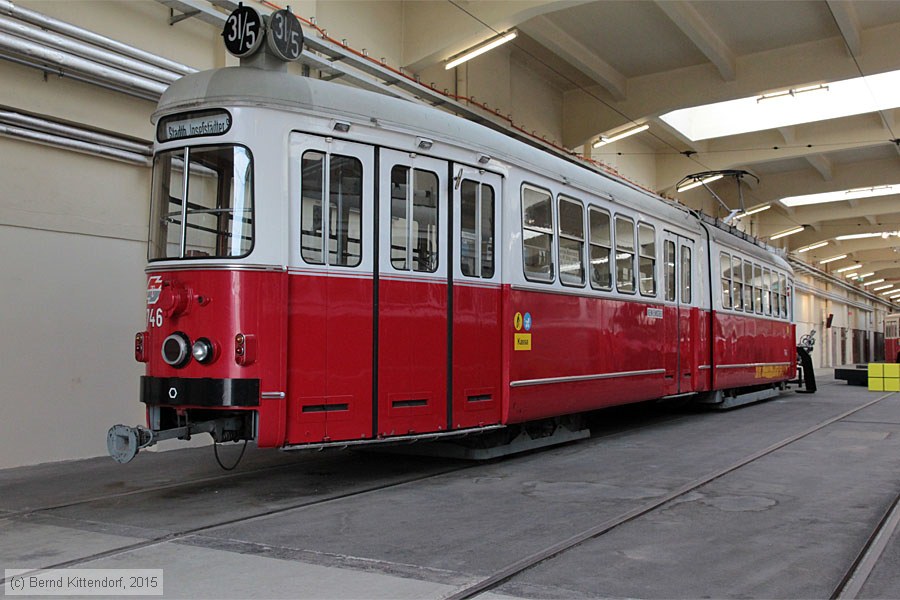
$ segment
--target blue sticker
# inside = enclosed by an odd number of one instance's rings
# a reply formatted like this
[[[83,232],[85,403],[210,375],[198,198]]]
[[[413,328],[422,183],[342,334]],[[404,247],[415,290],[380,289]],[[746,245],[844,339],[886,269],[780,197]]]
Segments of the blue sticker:
[[[532,317],[530,313],[526,312],[524,316],[524,327],[525,331],[530,331],[532,326]]]

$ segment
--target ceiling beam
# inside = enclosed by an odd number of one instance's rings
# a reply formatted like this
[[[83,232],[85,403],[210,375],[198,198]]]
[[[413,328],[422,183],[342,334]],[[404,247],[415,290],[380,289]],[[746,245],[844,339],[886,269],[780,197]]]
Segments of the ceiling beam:
[[[851,55],[857,57],[861,54],[861,30],[858,18],[852,2],[844,0],[827,0],[827,4]]]
[[[831,162],[828,158],[821,154],[813,154],[805,157],[806,161],[819,173],[824,181],[832,181],[833,177],[833,171]]]
[[[736,77],[735,55],[731,49],[722,41],[709,24],[697,11],[694,7],[684,0],[657,0],[656,4],[675,24],[702,53],[714,64],[725,81],[734,81]]]
[[[618,101],[624,100],[626,96],[626,77],[599,57],[584,45],[546,17],[540,16],[520,25],[519,29],[550,51],[566,61],[607,90]]]

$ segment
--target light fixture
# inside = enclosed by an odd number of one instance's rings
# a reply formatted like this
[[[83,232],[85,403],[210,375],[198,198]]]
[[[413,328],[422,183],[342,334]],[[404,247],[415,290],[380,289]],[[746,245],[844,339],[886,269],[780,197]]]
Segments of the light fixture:
[[[861,274],[859,275],[859,279],[861,279],[861,280],[867,277],[874,275],[874,272],[867,272],[869,273]]]
[[[802,247],[796,250],[797,253],[803,253],[819,248],[823,247],[829,244],[829,241],[818,242],[813,244]]]
[[[773,240],[781,238],[801,232],[805,230],[805,226],[801,225],[790,229],[779,232],[770,236],[769,239]]]
[[[786,206],[792,207],[858,199],[896,194],[900,193],[900,184],[894,184],[890,185],[884,185],[812,194],[787,197],[778,200]]]
[[[900,236],[900,231],[896,231],[892,232],[885,232],[865,233],[844,235],[834,238],[841,241],[847,240],[864,239],[880,237],[884,239],[893,236]]]
[[[856,264],[850,266],[841,268],[836,270],[835,272],[837,273],[841,273],[856,270],[861,268],[861,264]]]
[[[845,276],[845,277],[852,280],[855,280],[859,278],[859,275],[855,273],[850,273]]]
[[[879,279],[878,279],[863,283],[863,287],[867,287],[875,284],[882,283],[886,280],[883,278]]]
[[[345,133],[349,131],[351,127],[350,123],[339,121],[334,121],[332,125],[334,131],[342,133]]]
[[[739,219],[744,217],[762,212],[771,208],[771,203],[766,203],[751,208],[740,214],[735,216],[734,219]]]
[[[894,286],[893,284],[888,284],[873,288],[872,291],[879,291],[891,288],[895,287]]]
[[[843,254],[839,255],[836,255],[819,261],[819,264],[822,265],[846,258],[847,258],[848,254]]]
[[[477,158],[477,162],[480,164],[484,165],[491,161],[492,160],[490,156],[486,154],[480,153],[479,153]]]
[[[896,289],[885,293],[885,295],[887,295],[891,297],[891,299],[893,299],[897,297],[900,297],[900,289]]]
[[[891,290],[881,293],[886,296],[896,294],[900,294],[900,290]],[[880,289],[894,288],[893,287],[893,285],[889,285],[889,286]]]
[[[449,70],[469,60],[487,52],[495,48],[516,38],[518,33],[514,30],[504,34],[502,34],[485,43],[470,50],[449,61],[445,66],[445,70]]]
[[[595,141],[592,145],[593,148],[598,148],[604,145],[611,143],[647,130],[651,126],[647,123],[639,126],[610,136],[601,136],[599,140]]]
[[[717,174],[701,179],[695,180],[692,182],[683,185],[676,188],[676,192],[683,192],[718,180],[723,178],[723,174]]]
[[[817,85],[807,86],[798,88],[794,88],[786,90],[765,94],[757,97],[757,103],[767,100],[789,97],[793,97],[799,94],[810,92],[823,91],[828,91],[830,86],[823,84],[819,84]]]
[[[417,137],[416,140],[416,144],[419,149],[427,151],[431,149],[433,145],[433,141],[427,138]]]

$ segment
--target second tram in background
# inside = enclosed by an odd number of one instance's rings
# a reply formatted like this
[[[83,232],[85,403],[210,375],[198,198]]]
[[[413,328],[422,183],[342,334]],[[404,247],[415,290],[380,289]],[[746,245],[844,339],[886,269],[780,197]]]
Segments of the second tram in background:
[[[795,374],[795,339],[791,320],[792,270],[784,259],[767,248],[619,178],[593,170],[433,108],[274,69],[269,58],[251,65],[200,72],[174,82],[159,102],[153,165],[146,330],[135,336],[135,357],[147,365],[140,392],[149,417],[146,429],[117,426],[110,432],[110,451],[122,462],[156,440],[207,431],[217,440],[253,440],[259,447],[308,448],[494,433],[495,441],[569,434],[578,414],[607,406],[678,396],[721,404],[775,396]]]

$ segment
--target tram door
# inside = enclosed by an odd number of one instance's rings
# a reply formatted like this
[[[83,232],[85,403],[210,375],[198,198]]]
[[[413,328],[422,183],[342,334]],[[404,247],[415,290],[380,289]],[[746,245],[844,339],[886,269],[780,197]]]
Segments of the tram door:
[[[667,231],[663,242],[664,284],[664,300],[670,304],[671,319],[667,313],[665,320],[665,363],[666,379],[669,383],[667,394],[688,393],[695,390],[698,383],[698,364],[695,352],[699,338],[699,311],[693,307],[695,303],[694,282],[694,240]]]
[[[460,165],[453,165],[453,248],[454,258],[452,284],[452,428],[475,427],[499,422],[501,417],[500,383],[501,379],[501,300],[499,246],[497,242],[500,236],[501,179],[498,175]]]
[[[373,343],[374,327],[372,322],[374,251],[373,214],[375,195],[374,148],[345,141],[293,133],[291,137],[289,218],[285,230],[290,228],[288,338],[287,443],[296,443],[364,438],[372,435]]]
[[[446,430],[448,421],[448,342],[449,204],[450,176],[447,162],[410,153],[384,149],[379,151],[378,278],[377,305],[378,390],[374,418],[374,431],[377,436],[392,436]]]

